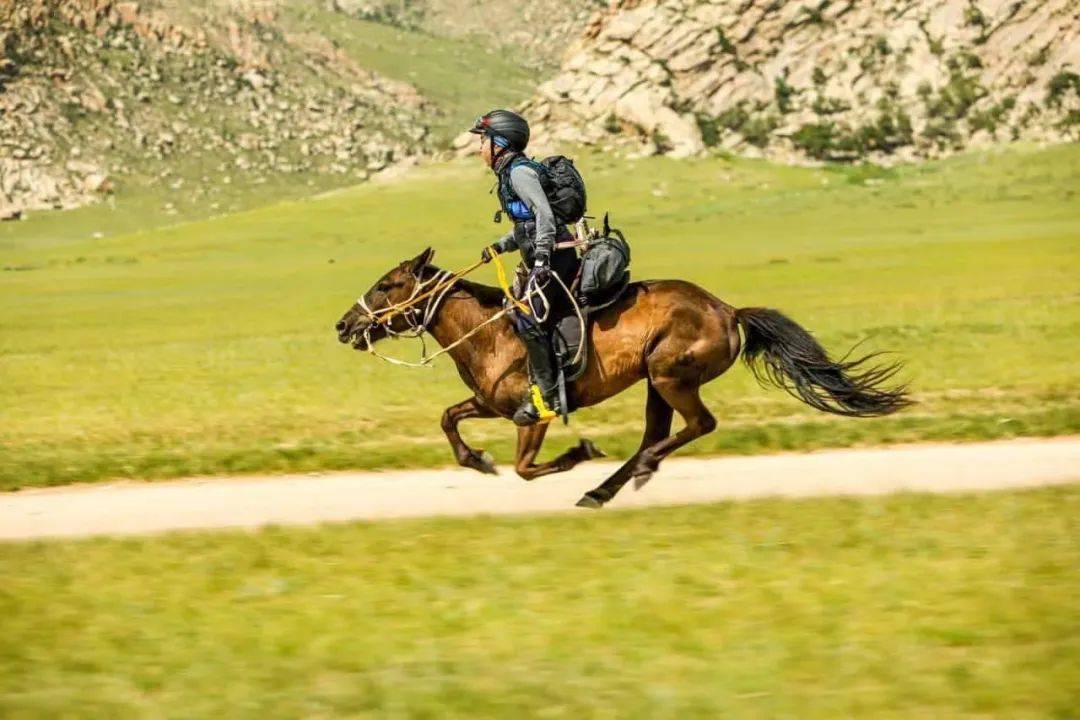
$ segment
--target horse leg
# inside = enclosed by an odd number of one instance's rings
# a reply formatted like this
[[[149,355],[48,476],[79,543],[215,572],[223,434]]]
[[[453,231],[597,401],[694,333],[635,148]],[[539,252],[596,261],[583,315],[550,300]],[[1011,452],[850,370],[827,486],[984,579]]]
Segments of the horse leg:
[[[516,464],[516,472],[525,480],[532,480],[545,475],[568,471],[581,462],[605,456],[591,441],[583,439],[578,444],[547,463],[536,464],[535,460],[540,451],[544,438],[549,427],[549,423],[539,423],[519,428]]]
[[[458,431],[458,423],[463,420],[471,418],[494,418],[497,414],[479,402],[477,398],[473,397],[447,408],[444,412],[441,419],[441,426],[449,441],[458,463],[462,466],[474,469],[484,474],[497,474],[493,459],[490,455],[482,450],[474,450],[464,443]]]
[[[646,427],[638,451],[607,479],[599,486],[588,492],[578,501],[577,506],[593,509],[598,509],[613,498],[631,477],[631,472],[635,467],[640,453],[647,448],[665,438],[670,434],[673,413],[673,409],[663,398],[651,383],[648,386],[646,410]]]
[[[634,480],[635,489],[639,489],[645,485],[658,468],[660,461],[679,448],[716,429],[717,422],[700,399],[700,384],[685,380],[673,379],[657,382],[656,387],[662,398],[685,420],[686,426],[676,434],[665,438],[641,451],[631,474]]]

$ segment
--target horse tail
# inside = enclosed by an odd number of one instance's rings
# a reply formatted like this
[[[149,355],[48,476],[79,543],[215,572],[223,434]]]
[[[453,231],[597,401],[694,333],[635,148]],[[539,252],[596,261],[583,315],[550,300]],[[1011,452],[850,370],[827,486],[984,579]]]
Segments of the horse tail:
[[[766,308],[744,308],[736,311],[736,317],[746,336],[741,356],[761,386],[777,386],[816,409],[833,414],[854,417],[871,417],[891,414],[912,404],[905,385],[890,388],[885,385],[903,368],[900,362],[874,366],[865,364],[881,353],[875,353],[849,361],[850,352],[835,362],[808,331],[778,311]]]

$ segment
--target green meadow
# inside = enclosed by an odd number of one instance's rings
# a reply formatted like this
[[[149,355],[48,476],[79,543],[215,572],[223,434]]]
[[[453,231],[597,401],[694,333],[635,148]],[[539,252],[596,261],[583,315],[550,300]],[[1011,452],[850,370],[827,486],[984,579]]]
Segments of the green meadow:
[[[688,718],[1071,718],[1080,692],[1080,617],[1076,612],[1080,489],[1071,487],[963,496],[904,495],[867,499],[774,500],[554,517],[450,519],[70,542],[34,542],[0,547],[0,716],[7,718],[472,718],[489,717],[681,719]]]
[[[452,269],[473,262],[481,247],[507,228],[492,224],[491,176],[474,160],[418,166],[402,177],[218,217],[167,225],[168,217],[145,214],[137,195],[108,206],[38,216],[0,226],[0,489],[124,477],[157,478],[203,474],[439,465],[452,462],[438,423],[440,411],[468,394],[448,361],[423,371],[392,367],[337,343],[332,326],[343,311],[391,265],[432,245],[439,265]],[[706,388],[706,401],[720,420],[719,430],[682,452],[733,453],[902,442],[1065,434],[1080,431],[1080,201],[1080,145],[1044,149],[1016,148],[973,154],[919,166],[796,168],[718,156],[681,162],[658,157],[626,161],[595,152],[578,152],[595,215],[607,210],[632,241],[636,277],[691,279],[736,306],[767,305],[786,311],[839,354],[863,338],[865,350],[893,350],[904,360],[917,407],[878,421],[841,419],[816,413],[781,392],[759,388],[739,365]],[[600,408],[586,410],[552,433],[551,452],[588,436],[611,454],[629,453],[639,440],[644,392],[640,385]],[[512,458],[514,431],[506,421],[475,421],[465,426],[466,439],[506,462]],[[418,348],[400,341],[383,349],[413,357]],[[476,278],[494,283],[492,268],[482,268]]]

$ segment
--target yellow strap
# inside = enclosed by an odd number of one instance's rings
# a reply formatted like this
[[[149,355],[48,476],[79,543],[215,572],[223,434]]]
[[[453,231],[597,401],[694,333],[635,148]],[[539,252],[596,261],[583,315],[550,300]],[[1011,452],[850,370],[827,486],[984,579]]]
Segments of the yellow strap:
[[[532,314],[531,309],[524,303],[514,297],[506,276],[505,270],[501,262],[497,248],[493,244],[490,248],[495,266],[499,284],[508,300],[522,312],[528,315]]]

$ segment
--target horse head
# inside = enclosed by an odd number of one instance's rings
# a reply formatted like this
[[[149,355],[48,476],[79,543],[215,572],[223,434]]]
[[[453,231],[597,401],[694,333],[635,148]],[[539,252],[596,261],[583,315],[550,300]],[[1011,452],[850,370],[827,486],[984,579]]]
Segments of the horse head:
[[[384,275],[346,311],[334,326],[340,343],[352,343],[353,347],[360,350],[368,350],[368,342],[373,343],[391,334],[408,331],[411,327],[407,313],[390,313],[386,311],[415,297],[424,270],[429,264],[434,254],[430,246],[414,258],[405,260]]]

